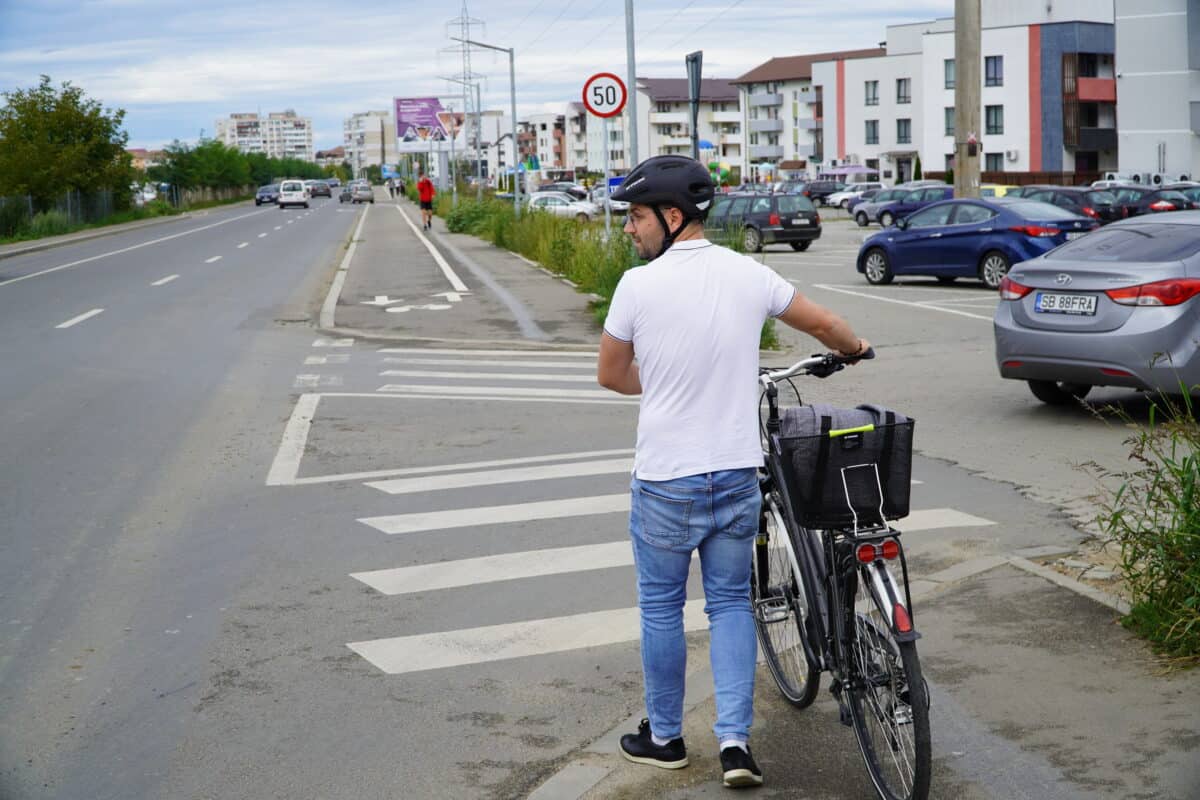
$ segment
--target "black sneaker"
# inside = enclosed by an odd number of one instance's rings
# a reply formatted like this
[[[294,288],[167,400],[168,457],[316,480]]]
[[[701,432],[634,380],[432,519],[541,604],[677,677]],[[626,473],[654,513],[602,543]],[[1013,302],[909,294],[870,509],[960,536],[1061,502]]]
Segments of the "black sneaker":
[[[639,726],[637,734],[626,734],[621,737],[619,747],[622,755],[631,762],[647,764],[667,769],[679,769],[689,765],[683,738],[676,738],[661,746],[654,743],[651,737],[650,725],[648,719],[643,718]]]
[[[720,760],[723,772],[723,786],[736,788],[762,785],[763,781],[762,773],[750,753],[737,746],[732,746],[720,750]]]

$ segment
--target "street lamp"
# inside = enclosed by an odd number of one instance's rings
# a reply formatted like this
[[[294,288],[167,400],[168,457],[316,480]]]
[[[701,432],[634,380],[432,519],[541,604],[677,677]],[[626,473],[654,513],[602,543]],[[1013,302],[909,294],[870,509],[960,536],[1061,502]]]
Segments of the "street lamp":
[[[514,150],[514,156],[516,155],[517,129],[515,94],[515,71],[514,48],[505,48],[456,37],[449,37],[453,40],[483,48],[507,53],[509,58],[510,74],[510,92],[512,135],[512,139]],[[514,212],[516,216],[520,216],[520,182],[517,170],[516,158],[514,158]]]

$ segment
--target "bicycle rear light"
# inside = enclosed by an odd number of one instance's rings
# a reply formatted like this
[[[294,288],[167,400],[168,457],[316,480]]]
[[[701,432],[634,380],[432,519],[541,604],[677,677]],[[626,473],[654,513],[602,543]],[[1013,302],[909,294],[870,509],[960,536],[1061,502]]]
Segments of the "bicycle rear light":
[[[858,546],[856,550],[856,556],[858,561],[863,564],[870,564],[874,562],[876,558],[876,549],[874,544],[866,543]]]
[[[879,543],[868,543],[860,544],[856,549],[856,559],[863,564],[870,564],[879,559],[894,560],[900,555],[900,548],[897,540],[888,538]]]
[[[900,549],[897,541],[893,539],[885,539],[880,545],[880,551],[883,558],[889,560],[895,560],[899,555]]]

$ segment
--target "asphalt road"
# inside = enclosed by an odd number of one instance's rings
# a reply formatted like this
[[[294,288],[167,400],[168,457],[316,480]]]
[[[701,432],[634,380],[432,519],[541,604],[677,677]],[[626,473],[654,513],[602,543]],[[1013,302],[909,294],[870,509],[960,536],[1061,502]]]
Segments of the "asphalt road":
[[[637,406],[594,385],[592,356],[581,348],[539,349],[495,333],[522,329],[511,316],[552,296],[526,287],[500,303],[477,272],[462,307],[428,309],[430,332],[488,344],[424,346],[313,332],[312,324],[363,212],[369,220],[350,281],[383,270],[393,297],[428,297],[453,288],[400,214],[382,201],[366,212],[319,199],[309,212],[240,206],[147,230],[0,261],[0,402],[4,459],[0,507],[0,798],[255,797],[524,797],[579,750],[641,707],[640,673],[624,502]],[[870,288],[849,267],[859,230],[833,221],[807,254],[772,248],[766,261],[812,296],[838,309],[877,345],[881,358],[804,389],[809,399],[836,403],[885,402],[919,419],[914,510],[905,533],[917,577],[979,556],[1079,540],[1056,507],[1029,501],[1031,492],[1071,504],[1089,484],[1068,465],[1089,458],[1120,462],[1122,432],[1076,411],[1042,408],[1022,386],[998,379],[990,359],[990,291],[917,282]],[[406,333],[421,337],[419,309],[395,315],[356,296],[353,317],[403,318]],[[844,758],[828,774],[861,771],[854,751],[832,749]],[[785,332],[788,356],[809,352],[813,345]],[[688,616],[694,644],[703,647],[703,617]],[[474,323],[467,301],[491,315]],[[1151,702],[1129,714],[1154,717]],[[1117,397],[1138,414],[1139,398]]]

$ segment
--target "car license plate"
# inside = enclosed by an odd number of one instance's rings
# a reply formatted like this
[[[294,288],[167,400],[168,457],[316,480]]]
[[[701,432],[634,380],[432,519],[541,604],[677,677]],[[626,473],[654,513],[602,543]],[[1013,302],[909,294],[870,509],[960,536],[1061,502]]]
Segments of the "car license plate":
[[[1057,313],[1077,315],[1095,315],[1097,306],[1097,295],[1046,293],[1038,292],[1035,299],[1035,311],[1043,313]]]
[[[1083,236],[1089,231],[1068,231],[1066,234],[1066,239],[1069,241]]]
[[[796,218],[792,220],[792,225],[806,225],[810,224],[810,220],[807,218]]]

